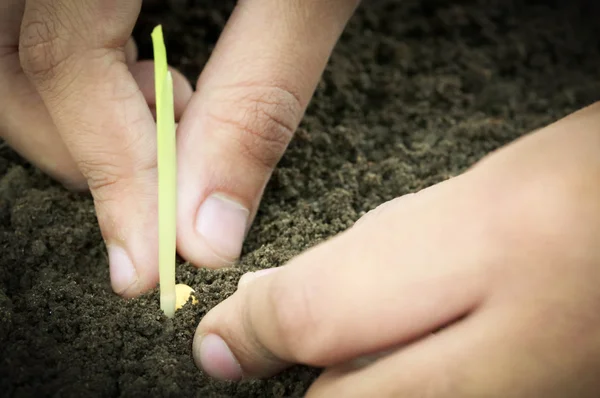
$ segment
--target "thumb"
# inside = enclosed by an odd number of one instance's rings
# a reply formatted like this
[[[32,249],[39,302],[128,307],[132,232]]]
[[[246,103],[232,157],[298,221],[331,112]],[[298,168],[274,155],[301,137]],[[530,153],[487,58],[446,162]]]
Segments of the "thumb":
[[[156,245],[157,236],[155,147],[155,125],[143,95],[127,66],[124,48],[130,36],[141,6],[141,1],[107,2],[100,0],[27,0],[21,30],[20,53],[22,68],[41,96],[60,135],[84,176],[93,195],[100,227],[108,249],[112,287],[117,292],[129,298],[157,285],[158,277]]]
[[[182,256],[198,266],[221,267],[232,263],[240,254],[244,237],[255,214],[266,183],[292,137],[311,97],[333,47],[356,5],[357,0],[315,1],[292,2],[247,0],[238,3],[198,83],[197,90],[182,119],[178,131],[179,159],[178,248]]]
[[[359,224],[333,239],[302,254],[283,267],[248,281],[248,276],[243,277],[237,292],[206,315],[198,327],[194,341],[194,356],[199,366],[212,376],[228,379],[238,379],[244,376],[269,376],[292,363],[327,367],[365,356],[378,354],[428,334],[469,313],[481,302],[485,286],[477,251],[465,252],[465,241],[475,246],[481,241],[481,219],[473,217],[468,221],[460,220],[473,206],[475,199],[468,199],[466,194],[454,197],[458,180],[432,187],[420,193],[392,201],[370,214]],[[450,234],[457,222],[462,222],[461,234]]]

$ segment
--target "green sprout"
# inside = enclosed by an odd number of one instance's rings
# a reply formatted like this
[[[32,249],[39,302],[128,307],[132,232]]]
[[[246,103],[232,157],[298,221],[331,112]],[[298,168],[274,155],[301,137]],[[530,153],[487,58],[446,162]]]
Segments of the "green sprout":
[[[161,25],[157,25],[151,34],[153,43],[155,67],[156,113],[157,135],[158,200],[158,233],[159,245],[158,250],[159,262],[160,300],[161,309],[169,319],[174,316],[176,308],[175,273],[176,251],[176,213],[177,195],[176,184],[177,178],[176,155],[176,129],[174,113],[173,84],[171,74],[168,69],[166,51]]]

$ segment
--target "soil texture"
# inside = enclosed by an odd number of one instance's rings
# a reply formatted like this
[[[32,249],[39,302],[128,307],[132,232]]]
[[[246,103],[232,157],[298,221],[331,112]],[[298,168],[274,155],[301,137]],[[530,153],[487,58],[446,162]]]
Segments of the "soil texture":
[[[340,40],[299,130],[272,178],[239,263],[232,270],[208,271],[180,262],[176,279],[195,288],[198,306],[187,305],[172,321],[162,316],[156,291],[136,300],[124,301],[111,293],[106,256],[90,196],[68,192],[21,159],[0,140],[0,391],[0,395],[19,397],[143,397],[152,396],[205,397],[301,397],[320,370],[297,366],[270,380],[235,383],[216,382],[195,368],[191,355],[191,344],[196,325],[207,311],[234,292],[239,277],[246,271],[278,266],[305,249],[351,226],[361,215],[386,200],[415,191],[458,174],[491,151],[525,133],[600,99],[600,41],[599,8],[594,1],[480,0],[365,0]],[[235,2],[198,0],[144,9],[135,32],[143,57],[151,57],[150,32],[157,22],[164,25],[170,62],[194,82],[204,66]]]

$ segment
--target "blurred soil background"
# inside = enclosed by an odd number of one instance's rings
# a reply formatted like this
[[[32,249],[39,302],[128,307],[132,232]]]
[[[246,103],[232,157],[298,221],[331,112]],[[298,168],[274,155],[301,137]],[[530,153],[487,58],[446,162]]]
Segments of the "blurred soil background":
[[[230,270],[208,271],[180,262],[177,280],[195,288],[199,305],[188,305],[172,321],[162,317],[156,291],[139,299],[124,302],[110,291],[107,260],[90,196],[69,193],[22,160],[0,140],[0,395],[20,397],[146,397],[150,396],[205,397],[300,397],[320,371],[298,366],[272,379],[235,384],[213,381],[196,369],[191,356],[191,343],[196,325],[206,312],[235,291],[237,281],[244,272],[283,264],[291,257],[352,225],[361,215],[386,200],[415,191],[458,174],[491,151],[525,133],[600,99],[600,9],[594,1],[472,0],[365,0],[337,46],[304,120],[269,185],[238,265]],[[194,82],[205,64],[235,2],[199,0],[173,8],[162,6],[144,9],[135,33],[143,57],[151,58],[150,30],[160,22],[164,25],[170,62]]]

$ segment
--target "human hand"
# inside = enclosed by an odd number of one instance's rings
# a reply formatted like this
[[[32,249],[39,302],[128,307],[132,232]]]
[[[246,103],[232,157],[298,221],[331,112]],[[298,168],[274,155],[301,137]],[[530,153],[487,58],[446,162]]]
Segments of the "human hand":
[[[130,38],[142,1],[110,2],[98,0],[9,0],[0,12],[0,134],[10,145],[45,171],[69,186],[90,189],[94,197],[100,227],[108,248],[113,290],[129,298],[155,286],[158,278],[157,245],[155,126],[148,105],[154,103],[153,67],[151,62],[135,63],[135,47]],[[239,256],[243,240],[256,211],[265,185],[300,121],[333,47],[359,0],[256,1],[242,0],[238,4],[199,80],[194,95],[183,77],[175,73],[175,100],[177,119],[185,111],[178,129],[179,174],[178,231],[178,250],[182,256],[199,266],[217,267],[229,265]]]
[[[194,341],[194,354],[197,364],[214,377],[237,380],[243,377],[267,377],[295,363],[327,368],[309,390],[308,397],[484,397],[595,397],[600,388],[597,372],[600,362],[600,183],[600,102],[521,139],[485,158],[464,174],[416,193],[393,200],[370,212],[348,231],[302,254],[280,268],[242,276],[237,292],[206,315],[199,324]]]
[[[7,143],[50,175],[74,189],[91,189],[102,233],[108,247],[113,290],[126,296],[132,296],[154,286],[159,278],[155,249],[157,245],[155,126],[149,105],[154,104],[153,62],[136,62],[136,48],[130,36],[139,12],[141,1],[108,2],[99,0],[7,0],[0,8],[0,133]],[[192,93],[190,85],[182,75],[173,70],[176,114],[180,116]]]

